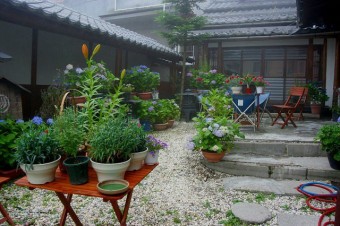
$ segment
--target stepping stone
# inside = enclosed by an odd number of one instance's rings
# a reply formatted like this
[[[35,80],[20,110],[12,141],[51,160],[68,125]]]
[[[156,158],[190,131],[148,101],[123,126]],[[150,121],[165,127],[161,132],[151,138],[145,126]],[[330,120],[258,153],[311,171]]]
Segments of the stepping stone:
[[[254,203],[237,203],[233,205],[232,204],[231,209],[232,213],[242,221],[253,224],[260,224],[265,222],[271,219],[272,215],[270,211],[266,208],[258,204]]]
[[[278,226],[292,226],[292,225],[297,226],[301,226],[312,225],[310,226],[316,225],[314,226],[318,225],[319,218],[318,216],[302,215],[288,214],[282,213],[278,213],[277,218],[278,216]]]

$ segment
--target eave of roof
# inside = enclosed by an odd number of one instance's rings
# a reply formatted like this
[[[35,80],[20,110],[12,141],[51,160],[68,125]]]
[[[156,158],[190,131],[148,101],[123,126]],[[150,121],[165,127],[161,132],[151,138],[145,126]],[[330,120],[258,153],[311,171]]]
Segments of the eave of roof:
[[[142,49],[155,53],[159,55],[173,59],[180,60],[180,55],[175,51],[170,48],[159,43],[153,39],[105,21],[99,18],[91,17],[59,4],[54,3],[44,0],[1,0],[0,3],[2,10],[9,10],[9,9],[19,12],[17,13],[23,12],[33,16],[43,17],[47,21],[52,21],[62,26],[69,26],[75,29],[80,29],[91,33],[96,36],[100,36],[111,39],[114,41],[118,40],[122,44],[131,46],[131,48]]]

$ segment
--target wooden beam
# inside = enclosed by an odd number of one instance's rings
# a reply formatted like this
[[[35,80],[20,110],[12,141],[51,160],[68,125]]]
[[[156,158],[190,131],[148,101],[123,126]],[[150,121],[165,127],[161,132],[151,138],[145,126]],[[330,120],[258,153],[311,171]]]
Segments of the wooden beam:
[[[306,75],[307,80],[312,81],[313,79],[313,69],[314,55],[314,51],[313,38],[309,38],[309,42],[307,52],[307,58],[306,67],[306,71],[307,77]]]
[[[116,76],[120,76],[120,73],[122,69],[122,65],[123,51],[121,48],[116,48],[115,61],[115,74]]]
[[[222,41],[220,41],[218,42],[217,57],[217,68],[219,73],[223,73],[223,56]]]

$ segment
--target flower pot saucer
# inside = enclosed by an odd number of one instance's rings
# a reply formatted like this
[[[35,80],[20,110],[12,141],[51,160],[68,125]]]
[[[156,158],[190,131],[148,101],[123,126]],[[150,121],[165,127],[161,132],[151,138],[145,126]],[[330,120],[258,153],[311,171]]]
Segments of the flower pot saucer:
[[[129,188],[129,182],[125,180],[117,179],[115,180],[109,180],[103,181],[97,184],[97,188],[100,193],[108,195],[113,195],[123,193]]]

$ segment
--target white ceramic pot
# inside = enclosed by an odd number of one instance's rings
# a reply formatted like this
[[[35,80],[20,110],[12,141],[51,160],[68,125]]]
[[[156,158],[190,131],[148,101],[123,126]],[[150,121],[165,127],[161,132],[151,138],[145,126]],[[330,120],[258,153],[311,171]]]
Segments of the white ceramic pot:
[[[242,87],[240,86],[234,86],[236,87],[231,87],[232,93],[235,94],[240,94],[242,90]]]
[[[146,150],[142,152],[132,153],[131,155],[131,159],[130,164],[127,170],[128,171],[133,171],[141,169],[144,163],[144,160],[148,152],[148,149],[146,149]]]
[[[45,183],[53,181],[55,178],[55,173],[59,163],[61,156],[59,156],[59,158],[55,161],[43,164],[33,164],[33,169],[30,169],[30,165],[28,164],[21,164],[20,167],[26,174],[27,176],[27,180],[32,184],[45,184]]]
[[[107,180],[124,179],[125,172],[126,172],[130,164],[131,158],[130,159],[124,162],[118,163],[100,163],[96,162],[91,159],[90,159],[92,167],[95,171],[97,175],[98,181],[99,182],[105,181]]]
[[[160,150],[156,151],[147,152],[147,154],[145,158],[145,164],[149,165],[153,165],[158,163],[159,151]]]
[[[264,93],[264,87],[262,86],[256,86],[256,91],[259,95],[260,94]]]

